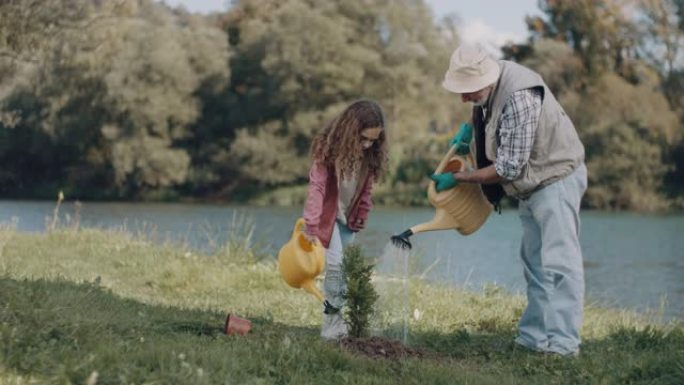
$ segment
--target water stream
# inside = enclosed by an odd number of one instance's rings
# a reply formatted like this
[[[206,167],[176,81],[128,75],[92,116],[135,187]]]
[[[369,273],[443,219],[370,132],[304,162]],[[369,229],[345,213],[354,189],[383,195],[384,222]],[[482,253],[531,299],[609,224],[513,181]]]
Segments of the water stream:
[[[378,260],[376,266],[376,275],[374,279],[375,288],[379,296],[374,317],[373,328],[373,334],[399,340],[406,344],[408,343],[408,334],[410,310],[409,263],[410,250],[395,246],[392,242],[388,242]]]

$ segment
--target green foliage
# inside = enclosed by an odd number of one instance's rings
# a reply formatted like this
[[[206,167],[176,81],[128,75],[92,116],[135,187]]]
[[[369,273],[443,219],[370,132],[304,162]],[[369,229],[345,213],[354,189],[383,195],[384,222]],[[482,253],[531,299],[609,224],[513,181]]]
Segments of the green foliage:
[[[261,105],[260,119],[246,121],[230,151],[237,155],[238,173],[249,181],[260,185],[287,184],[305,181],[309,162],[307,151],[311,139],[329,120],[354,98],[369,97],[378,100],[387,114],[391,151],[400,153],[413,147],[410,143],[430,135],[429,130],[446,132],[459,114],[470,113],[465,105],[452,109],[453,102],[436,92],[443,73],[442,67],[455,44],[432,19],[428,10],[422,2],[405,1],[388,3],[290,1],[269,2],[267,7],[252,1],[240,1],[230,14],[225,26],[237,52],[232,59],[232,82],[240,97]],[[273,159],[286,159],[277,170]]]
[[[678,71],[674,71],[667,77],[663,83],[664,92],[673,109],[679,115],[680,122],[684,121],[684,97],[682,97],[684,94],[684,68]]]
[[[198,118],[199,106],[194,93],[205,78],[222,74],[226,77],[228,52],[222,32],[188,15],[173,15],[162,5],[146,1],[129,7],[128,13],[102,8],[100,17],[78,14],[83,26],[77,33],[64,26],[63,40],[56,41],[44,53],[31,75],[6,99],[5,108],[9,111],[18,111],[21,118],[14,128],[4,125],[0,127],[11,139],[23,135],[28,141],[27,145],[44,152],[46,160],[38,159],[49,171],[46,176],[47,180],[64,182],[77,195],[90,195],[93,190],[108,190],[113,195],[135,196],[151,189],[163,189],[186,182],[190,161],[187,150],[175,147],[177,142],[189,136],[188,125]],[[22,160],[26,154],[0,153],[2,160],[13,160],[15,178],[36,178]],[[44,136],[47,143],[37,142],[34,138]]]
[[[641,7],[646,22],[644,27],[642,48],[648,61],[654,65],[659,71],[667,77],[674,72],[677,68],[681,69],[681,62],[680,57],[684,43],[684,30],[678,28],[678,26],[684,25],[684,21],[682,13],[682,3],[675,0],[650,0],[642,2]]]
[[[677,136],[677,118],[668,107],[663,95],[656,92],[647,85],[634,86],[614,75],[606,75],[589,87],[584,97],[575,104],[566,98],[565,106],[579,130],[587,151],[587,163],[589,170],[589,188],[587,194],[587,201],[591,206],[606,209],[621,209],[656,210],[664,207],[663,180],[669,168],[663,162],[663,144],[672,143]]]
[[[374,310],[374,305],[378,298],[378,294],[375,290],[371,281],[374,265],[367,262],[363,255],[359,245],[350,245],[345,248],[342,266],[347,286],[347,290],[345,294],[346,303],[344,316],[349,328],[349,335],[355,337],[368,337],[370,320]]]
[[[669,154],[669,157],[674,165],[670,172],[666,175],[667,185],[671,190],[670,193],[672,197],[680,197],[680,209],[684,203],[684,138],[677,145],[672,148]]]
[[[58,0],[47,2],[28,0],[0,2],[0,164],[0,194],[6,197],[52,197],[59,189],[82,199],[172,199],[188,196],[229,200],[247,199],[290,188],[306,183],[311,139],[330,119],[356,98],[375,98],[386,112],[390,162],[384,189],[394,192],[380,197],[379,202],[398,204],[427,204],[424,193],[428,173],[443,153],[435,138],[453,136],[458,124],[470,118],[470,107],[440,87],[450,54],[460,41],[457,31],[460,21],[452,17],[436,21],[425,1],[237,0],[226,13],[207,16],[194,15],[153,0]],[[529,42],[503,47],[504,54],[538,71],[572,116],[586,145],[592,180],[586,204],[599,208],[648,210],[681,206],[683,190],[681,182],[684,108],[681,56],[684,37],[681,0],[591,1],[547,1],[538,4],[545,17],[528,18]],[[651,171],[631,174],[635,157],[650,157],[643,165]],[[645,183],[646,191],[640,199],[636,187]],[[613,165],[608,159],[616,152],[619,159]],[[642,141],[645,130],[653,134]],[[296,198],[277,199],[293,203]]]
[[[0,65],[9,71],[0,73],[0,83],[21,72],[21,66],[30,63],[38,63],[42,60],[44,55],[62,41],[71,40],[76,36],[100,21],[108,22],[117,17],[130,15],[136,9],[136,0],[122,0],[114,2],[96,2],[91,0],[51,1],[47,2],[39,0],[23,0],[21,1],[6,1],[0,2]]]
[[[590,74],[601,74],[607,71],[622,73],[629,70],[629,64],[638,40],[638,29],[635,20],[630,20],[630,13],[626,12],[624,2],[620,0],[580,0],[569,2],[550,0],[546,0],[539,3],[541,10],[546,14],[547,22],[539,18],[528,19],[528,24],[537,37],[545,37],[567,41],[582,62],[585,69]]]
[[[282,134],[282,127],[280,122],[274,121],[259,127],[255,133],[251,135],[246,128],[238,131],[237,136],[231,147],[230,158],[233,163],[241,165],[240,172],[250,179],[265,185],[275,185],[295,181],[307,175],[310,162],[308,157],[297,153],[296,146],[292,138]]]
[[[266,53],[262,62],[265,71],[271,75],[280,88],[279,101],[287,106],[288,110],[297,111],[310,108],[321,109],[332,103],[359,97],[366,67],[379,60],[378,53],[360,44],[348,44],[357,39],[354,23],[339,23],[340,16],[335,12],[337,7],[332,3],[317,5],[319,3],[300,0],[287,1],[273,14],[267,30]],[[305,35],[299,32],[306,30]]]
[[[652,64],[666,59],[667,51],[661,59],[652,55],[648,61],[634,56],[649,41],[679,39],[675,34],[669,35],[660,28],[666,21],[659,19],[661,6],[668,7],[666,3],[650,2],[639,2],[636,14],[644,18],[637,18],[627,13],[619,2],[605,0],[597,2],[569,2],[547,1],[540,4],[549,18],[545,21],[534,18],[527,21],[534,38],[526,45],[507,47],[505,51],[540,73],[554,92],[574,122],[586,149],[586,159],[589,170],[589,186],[585,201],[586,206],[602,209],[626,209],[648,211],[663,210],[674,205],[682,191],[675,179],[681,169],[676,145],[682,141],[682,121],[679,106],[684,90],[676,81],[662,81],[663,77],[676,78],[676,71],[670,74],[662,72],[664,67]]]
[[[571,48],[565,43],[550,39],[541,39],[533,44],[534,50],[534,54],[529,56],[522,61],[523,64],[532,68],[540,74],[554,94],[558,95],[578,90],[586,76],[580,59],[573,53]]]

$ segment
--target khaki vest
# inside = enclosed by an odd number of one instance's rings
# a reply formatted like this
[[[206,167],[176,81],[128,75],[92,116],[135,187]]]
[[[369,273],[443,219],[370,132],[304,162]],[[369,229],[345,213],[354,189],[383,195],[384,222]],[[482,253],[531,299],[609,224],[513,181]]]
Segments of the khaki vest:
[[[542,79],[536,72],[513,62],[501,60],[499,64],[501,68],[501,75],[485,110],[485,148],[486,156],[492,163],[496,160],[497,149],[500,142],[499,137],[498,121],[506,102],[513,93],[520,90],[532,88],[541,88],[543,101],[541,114],[529,160],[516,180],[501,182],[507,195],[524,199],[539,189],[568,175],[584,162],[584,148],[571,121]]]

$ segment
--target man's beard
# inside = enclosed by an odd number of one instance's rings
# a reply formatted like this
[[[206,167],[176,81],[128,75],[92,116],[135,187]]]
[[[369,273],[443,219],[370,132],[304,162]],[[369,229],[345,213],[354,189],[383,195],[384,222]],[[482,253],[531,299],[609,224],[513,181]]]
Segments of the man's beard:
[[[482,107],[486,104],[487,100],[487,98],[484,98],[476,102],[472,102],[473,106]]]
[[[488,90],[480,100],[475,101],[471,102],[474,105],[472,106],[482,107],[486,106],[487,103],[491,94],[491,90]]]

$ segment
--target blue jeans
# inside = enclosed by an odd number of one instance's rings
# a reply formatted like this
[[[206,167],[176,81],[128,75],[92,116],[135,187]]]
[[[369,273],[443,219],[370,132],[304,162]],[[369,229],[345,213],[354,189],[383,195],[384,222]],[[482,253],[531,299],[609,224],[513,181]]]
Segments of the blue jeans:
[[[324,281],[324,293],[327,300],[336,308],[341,308],[344,303],[343,295],[346,290],[346,284],[342,270],[342,264],[344,247],[353,242],[355,234],[345,225],[337,220],[334,226],[332,236],[328,247],[326,251],[326,271]]]
[[[519,336],[515,339],[517,343],[533,350],[559,353],[564,355],[577,353],[581,342],[580,331],[583,319],[584,286],[583,263],[579,237],[580,223],[579,212],[581,199],[587,187],[587,171],[585,165],[581,165],[570,175],[539,190],[526,199],[519,202],[519,213],[523,229],[521,256],[524,268],[524,275],[527,282],[527,306],[519,322]]]

